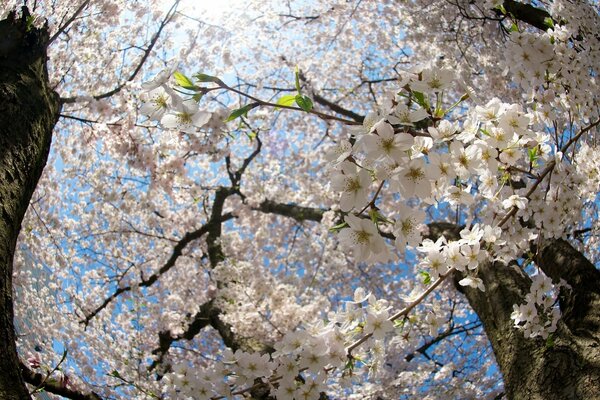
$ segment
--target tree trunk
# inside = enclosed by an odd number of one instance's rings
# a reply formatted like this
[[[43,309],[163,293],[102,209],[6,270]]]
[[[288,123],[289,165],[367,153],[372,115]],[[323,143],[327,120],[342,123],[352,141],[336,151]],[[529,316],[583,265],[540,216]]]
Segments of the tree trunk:
[[[485,283],[486,293],[469,287],[457,286],[465,295],[483,323],[487,335],[490,340],[498,363],[504,378],[505,389],[508,399],[547,400],[600,399],[600,272],[585,257],[563,240],[551,240],[539,248],[537,264],[554,282],[562,278],[572,287],[571,291],[561,291],[560,302],[562,317],[557,330],[553,335],[553,345],[540,338],[534,339],[525,338],[522,332],[514,328],[510,316],[513,310],[513,304],[521,304],[530,289],[531,281],[528,276],[512,266],[498,263],[487,263],[479,267],[478,276]],[[455,282],[462,278],[461,274],[456,274]]]
[[[28,10],[24,6],[22,18],[17,18],[14,12],[0,22],[0,356],[0,399],[30,399],[27,389],[23,382],[16,350],[13,320],[12,287],[13,257],[23,217],[46,162],[51,143],[52,131],[58,119],[60,106],[58,96],[49,86],[46,65],[46,48],[48,41],[47,29],[37,29],[29,25]]]

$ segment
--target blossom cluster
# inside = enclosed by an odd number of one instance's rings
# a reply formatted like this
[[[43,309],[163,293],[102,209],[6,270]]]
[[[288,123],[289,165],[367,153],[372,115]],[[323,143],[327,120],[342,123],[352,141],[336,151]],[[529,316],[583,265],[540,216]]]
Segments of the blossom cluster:
[[[551,279],[541,273],[534,276],[529,292],[525,297],[525,303],[518,305],[513,305],[514,312],[510,315],[516,328],[522,330],[524,335],[529,338],[541,337],[545,339],[552,333],[556,331],[558,322],[561,315],[557,302],[558,293],[561,288],[568,290],[568,286],[564,281],[557,285],[553,285]]]
[[[512,181],[527,182],[528,174],[522,172],[538,168],[550,159],[552,150],[547,135],[532,129],[533,117],[516,104],[507,104],[495,98],[485,104],[477,105],[464,115],[462,123],[451,116],[451,105],[444,105],[444,90],[449,91],[455,80],[451,70],[433,66],[406,75],[401,83],[401,90],[394,95],[385,109],[368,115],[362,126],[354,130],[351,140],[343,140],[329,152],[332,168],[331,189],[339,193],[341,211],[348,213],[345,218],[347,227],[340,230],[340,241],[353,250],[357,261],[384,262],[392,259],[394,251],[404,252],[406,248],[417,248],[426,232],[424,207],[440,208],[446,205],[468,209],[477,201],[485,201],[492,212],[483,217],[481,227],[476,231],[487,232],[495,238],[490,245],[503,233],[495,228],[502,215],[515,207],[518,216],[525,216],[528,202],[523,190],[513,186]],[[466,265],[475,270],[477,263],[487,258],[477,242],[482,236],[477,234],[478,239],[467,244],[463,241],[451,244],[442,252],[444,260],[430,253],[436,267],[430,272],[435,276],[440,276],[437,265],[463,270]],[[396,199],[393,208],[386,210],[380,209],[378,196]],[[382,231],[391,231],[395,239],[395,248],[390,249],[381,236]]]
[[[273,396],[278,399],[318,399],[325,390],[330,375],[341,374],[341,381],[349,385],[361,365],[366,365],[370,374],[383,366],[385,353],[384,348],[387,335],[396,329],[391,317],[389,303],[383,299],[376,299],[374,295],[358,287],[352,300],[345,301],[342,309],[328,314],[326,322],[287,333],[273,344],[274,350],[271,354],[225,349],[217,362],[207,369],[190,368],[180,364],[164,377],[164,392],[170,398],[181,398],[208,399],[218,396],[229,396],[240,393],[261,383],[270,389]],[[430,313],[425,318],[425,323],[430,325],[430,333],[435,336],[443,320]],[[354,349],[356,340],[369,336],[369,350]]]

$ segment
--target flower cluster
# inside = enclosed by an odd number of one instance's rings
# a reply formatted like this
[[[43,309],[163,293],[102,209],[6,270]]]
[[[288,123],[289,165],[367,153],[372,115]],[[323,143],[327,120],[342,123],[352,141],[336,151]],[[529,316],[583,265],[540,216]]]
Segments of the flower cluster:
[[[552,333],[556,331],[561,314],[557,304],[558,293],[560,288],[568,289],[567,284],[563,282],[554,286],[551,280],[541,272],[533,277],[530,292],[525,297],[525,303],[518,305],[513,305],[514,312],[510,315],[515,327],[523,331],[524,337],[534,338],[539,336],[545,339]]]
[[[386,336],[395,329],[391,319],[389,302],[377,298],[360,288],[355,291],[353,300],[346,301],[343,308],[336,312],[330,312],[326,322],[295,331],[290,331],[273,344],[274,351],[271,355],[239,350],[232,352],[228,349],[223,351],[218,363],[205,370],[194,369],[181,365],[164,377],[164,392],[171,398],[192,397],[196,399],[209,399],[216,396],[227,396],[252,386],[259,382],[269,387],[273,396],[278,399],[318,399],[323,391],[329,375],[333,374],[352,375],[359,367],[358,358],[372,370],[382,365],[385,353],[383,349]],[[357,357],[351,355],[356,340],[370,335],[370,352]],[[434,336],[443,320],[429,314],[425,318],[425,323],[431,326],[430,331]]]
[[[212,113],[200,109],[197,101],[193,98],[185,99],[176,92],[167,84],[171,78],[174,71],[170,68],[159,73],[153,80],[148,82],[143,85],[144,92],[141,97],[143,105],[140,109],[141,113],[148,116],[150,120],[160,122],[161,126],[166,129],[174,129],[188,133],[195,133],[200,128],[204,127],[211,119]]]

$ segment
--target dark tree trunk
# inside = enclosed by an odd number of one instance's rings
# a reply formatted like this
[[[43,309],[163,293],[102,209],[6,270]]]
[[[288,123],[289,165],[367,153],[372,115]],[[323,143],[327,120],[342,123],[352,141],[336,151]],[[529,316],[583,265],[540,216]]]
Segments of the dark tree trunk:
[[[514,304],[523,304],[525,295],[530,291],[531,279],[516,266],[490,263],[479,266],[478,277],[484,281],[486,292],[456,284],[463,276],[458,273],[454,277],[457,288],[465,294],[470,304],[483,323],[504,379],[506,394],[509,399],[524,400],[585,400],[600,399],[600,271],[566,241],[560,240],[549,240],[537,249],[537,264],[554,282],[563,279],[572,287],[572,291],[562,290],[559,298],[562,315],[557,331],[553,335],[553,344],[547,344],[546,340],[525,338],[522,332],[515,328],[510,317]],[[448,224],[432,224],[431,236],[437,237],[443,233],[447,238],[458,239],[458,229]]]
[[[29,393],[23,382],[16,350],[13,320],[12,285],[13,258],[22,220],[47,159],[51,141],[52,131],[57,121],[60,107],[58,97],[49,86],[46,65],[47,30],[30,27],[28,23],[28,11],[24,8],[22,18],[17,18],[14,12],[0,22],[0,399],[30,399]]]

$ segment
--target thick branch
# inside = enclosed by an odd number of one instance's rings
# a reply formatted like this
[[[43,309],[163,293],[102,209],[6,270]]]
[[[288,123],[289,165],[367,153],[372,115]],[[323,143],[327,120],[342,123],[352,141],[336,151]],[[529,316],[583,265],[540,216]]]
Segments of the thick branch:
[[[221,222],[234,218],[232,214],[228,213],[216,221],[211,219],[204,225],[198,229],[192,232],[188,232],[177,244],[173,249],[172,253],[169,259],[159,270],[148,277],[141,280],[137,286],[148,287],[155,283],[159,278],[162,275],[171,269],[176,263],[177,259],[181,256],[184,249],[191,242],[200,238],[206,233],[210,234],[211,230],[214,230],[216,225],[220,226]],[[120,295],[124,293],[132,290],[133,286],[125,286],[117,289],[112,295],[105,299],[103,303],[86,316],[81,322],[86,325],[101,311]]]
[[[323,215],[327,210],[318,208],[298,206],[300,205],[278,203],[271,200],[264,200],[258,207],[252,208],[258,211],[280,215],[292,218],[299,222],[310,221],[321,222]]]
[[[80,391],[68,388],[55,381],[47,379],[43,374],[32,371],[24,364],[20,363],[21,372],[26,382],[38,388],[48,392],[54,394],[73,400],[102,400],[100,396],[93,392],[88,393],[84,393]]]
[[[566,241],[559,239],[544,242],[537,257],[537,262],[544,272],[548,276],[556,283],[562,278],[571,286],[571,290],[561,290],[560,303],[563,319],[572,332],[579,335],[594,338],[600,342],[600,271],[579,252]]]
[[[313,92],[313,98],[317,103],[327,107],[333,111],[339,114],[350,118],[357,122],[363,123],[365,117],[352,111],[344,108],[335,103],[330,101],[326,99],[322,96],[318,94]]]
[[[543,31],[547,31],[548,27],[546,22],[547,18],[552,19],[550,14],[545,10],[535,7],[530,4],[526,4],[512,0],[505,0],[503,5],[507,13],[517,20],[524,22]],[[495,12],[501,15],[501,11],[496,9]]]

